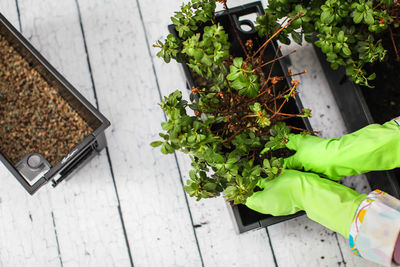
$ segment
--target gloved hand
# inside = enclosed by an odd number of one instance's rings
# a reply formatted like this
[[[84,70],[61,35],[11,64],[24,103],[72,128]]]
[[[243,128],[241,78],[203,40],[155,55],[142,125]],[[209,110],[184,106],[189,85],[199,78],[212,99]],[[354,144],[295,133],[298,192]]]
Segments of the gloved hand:
[[[351,222],[356,211],[361,202],[365,199],[366,195],[360,195],[355,191],[347,187],[326,179],[321,178],[317,175],[312,173],[306,173],[294,170],[284,169],[280,175],[271,181],[261,180],[258,185],[264,190],[255,193],[247,199],[246,206],[261,213],[274,215],[275,216],[289,215],[301,210],[304,210],[309,218],[342,235],[348,239]]]
[[[322,174],[334,180],[339,180],[344,177],[363,173],[375,170],[389,170],[400,166],[400,128],[395,121],[392,120],[382,125],[376,124],[372,124],[350,134],[345,135],[341,138],[324,139],[319,137],[294,134],[289,135],[289,140],[286,146],[290,149],[298,151],[292,156],[285,159],[284,167],[290,169],[297,169]]]

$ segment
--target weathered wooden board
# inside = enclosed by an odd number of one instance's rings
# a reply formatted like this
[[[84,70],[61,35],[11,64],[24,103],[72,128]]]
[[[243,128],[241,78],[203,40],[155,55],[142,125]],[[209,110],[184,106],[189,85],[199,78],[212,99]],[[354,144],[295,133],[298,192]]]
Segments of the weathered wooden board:
[[[228,212],[226,204],[222,198],[198,201],[189,197],[189,206],[192,214],[199,243],[205,266],[220,266],[224,265],[231,266],[271,266],[274,264],[267,236],[265,231],[254,231],[239,235],[235,233],[232,220]],[[151,2],[154,4],[149,6],[147,1],[140,1],[140,5],[143,16],[144,23],[150,48],[157,39],[165,38],[168,33],[167,25],[171,23],[170,16],[179,8],[181,1],[172,1],[158,0]],[[158,49],[151,48],[151,52],[161,92],[164,97],[173,91],[179,89],[187,93],[185,79],[179,65],[174,62],[167,64],[155,56]],[[190,167],[190,161],[189,157],[180,153],[177,153],[182,178],[185,183],[188,178],[188,174]],[[154,153],[160,153],[158,148]]]
[[[18,11],[17,5],[15,0],[2,0],[0,4],[0,13],[2,13],[13,26],[19,30],[20,30],[20,26],[19,22]]]
[[[128,237],[135,265],[140,266],[197,266],[202,264],[187,204],[180,180],[174,156],[165,156],[150,148],[149,143],[156,138],[160,128],[160,122],[165,118],[158,106],[159,95],[141,21],[141,16],[135,1],[92,1],[79,1],[84,29],[101,111],[113,122],[112,129],[108,136],[109,149]]]

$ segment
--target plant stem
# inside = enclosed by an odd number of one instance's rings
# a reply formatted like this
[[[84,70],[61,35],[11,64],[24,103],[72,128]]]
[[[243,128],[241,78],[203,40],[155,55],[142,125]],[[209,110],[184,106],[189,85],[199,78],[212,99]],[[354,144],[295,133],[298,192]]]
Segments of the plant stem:
[[[233,96],[232,89],[228,80],[227,79],[226,77],[225,80],[229,89],[230,93],[230,104],[233,102]],[[230,105],[228,107],[230,111]]]
[[[244,130],[250,127],[243,127],[241,128],[234,133],[234,134],[224,141],[222,142],[225,143],[229,143],[233,138]]]
[[[292,77],[302,75],[307,73],[307,71],[305,70],[302,72],[297,73],[293,74],[290,74],[287,76],[284,77]]]
[[[277,115],[278,115],[278,114],[283,107],[286,102],[284,100],[278,109],[270,118],[270,120],[273,118]]]
[[[295,130],[304,131],[309,131],[305,129],[292,126],[287,125],[289,126],[288,127]]]
[[[310,131],[305,129],[299,128],[293,126],[289,126],[288,124],[288,127],[292,129],[297,130],[304,132],[308,132],[318,134],[322,133],[319,131]]]
[[[280,57],[274,58],[274,59],[262,64],[263,65],[261,65],[256,68],[261,68],[269,64],[274,63],[274,62],[286,57],[296,52],[296,49],[294,49],[294,50],[285,55],[284,55]]]
[[[266,108],[266,109],[272,113],[276,112],[270,108],[265,104],[262,105]]]
[[[298,115],[297,114],[293,114],[281,113],[277,113],[277,115],[285,116],[290,117],[297,117]]]
[[[381,1],[379,4],[377,4],[374,8],[373,6],[373,10],[374,10],[379,7],[382,3]]]
[[[276,99],[277,101],[276,94],[276,90],[275,85],[272,85],[274,97],[274,113],[276,113],[277,109],[276,110],[277,106]]]
[[[396,55],[396,61],[400,62],[400,56],[395,43],[392,30],[390,25],[389,24],[389,29],[390,35],[392,42]]]
[[[297,86],[293,86],[290,91],[289,96],[290,97],[295,89],[296,87]],[[284,100],[286,101],[287,102],[288,102],[288,98]]]
[[[267,47],[266,45],[261,52],[259,56],[259,61],[261,61],[261,59]],[[283,24],[287,21],[288,17],[286,17],[283,22],[279,25],[275,31],[276,31],[281,27],[282,27]]]
[[[275,37],[284,29],[288,26],[295,20],[299,18],[300,16],[304,14],[304,11],[303,11],[299,13],[296,16],[288,22],[277,31],[267,40],[264,43],[254,54],[253,57],[256,55]]]
[[[250,115],[247,115],[241,118],[244,119],[250,117],[257,117],[257,115],[252,114],[248,114]]]
[[[270,88],[265,89],[267,90],[262,91],[263,90],[259,90],[263,92],[259,93],[261,94],[258,94],[256,98],[257,98],[268,92],[270,92]],[[246,101],[246,103],[253,101],[251,99],[250,101]],[[265,84],[269,81],[267,81],[263,84]],[[263,87],[264,89],[264,86]]]
[[[278,94],[276,97],[274,92],[274,98],[269,100],[268,99],[268,103],[273,102],[271,101],[275,101],[284,97],[285,94],[291,90],[290,88],[288,89],[287,89],[283,92],[279,94]]]
[[[270,70],[268,76],[268,77],[261,88],[260,92],[261,91],[263,91],[267,85],[269,81],[271,78],[272,71],[274,67],[274,65],[276,61],[276,60],[272,62],[272,67],[271,65]],[[278,46],[276,50],[276,52],[274,58],[275,59],[276,59],[279,52],[281,48],[281,46]],[[267,90],[266,90],[259,95],[259,96],[263,94],[263,93],[269,91]],[[274,92],[274,98],[275,96],[275,91]],[[275,87],[273,87],[274,89],[275,90]]]
[[[235,25],[232,17],[230,13],[230,10],[227,5],[225,1],[223,4],[225,10],[227,11],[229,19],[233,29],[234,29],[235,33],[236,36],[247,58],[249,57],[248,53],[242,41]]]

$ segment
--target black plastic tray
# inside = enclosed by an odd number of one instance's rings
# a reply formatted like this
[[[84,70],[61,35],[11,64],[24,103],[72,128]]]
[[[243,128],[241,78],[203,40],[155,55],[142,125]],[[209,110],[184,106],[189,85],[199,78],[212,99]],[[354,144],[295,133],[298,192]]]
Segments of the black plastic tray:
[[[34,194],[39,188],[51,180],[54,187],[55,186],[70,175],[100,151],[106,146],[106,141],[104,132],[106,128],[110,126],[110,122],[94,107],[56,70],[49,63],[7,20],[0,12],[0,33],[14,48],[19,53],[45,78],[48,83],[58,90],[60,94],[89,125],[94,129],[93,133],[88,136],[79,144],[62,160],[53,166],[49,166],[49,170],[41,176],[33,183],[28,181],[6,157],[0,153],[0,160],[30,194]]]
[[[370,110],[365,100],[361,89],[359,86],[348,80],[344,68],[339,68],[338,70],[334,70],[330,67],[330,63],[325,60],[325,56],[319,48],[314,46],[315,51],[318,57],[327,79],[328,83],[336,101],[345,123],[346,127],[349,132],[355,131],[369,124],[374,123]],[[367,178],[372,190],[379,189],[388,193],[397,198],[400,198],[400,188],[399,184],[400,178],[400,169],[394,169],[396,170],[384,171],[379,171],[366,173]]]
[[[274,216],[259,213],[250,209],[243,205],[232,205],[228,203],[228,206],[231,214],[236,223],[235,226],[237,232],[242,233],[251,230],[267,226],[294,218],[306,214],[303,212],[299,212],[293,215],[287,216]],[[258,36],[254,29],[253,23],[247,19],[242,19],[239,17],[247,16],[254,13],[257,16],[264,14],[263,6],[260,1],[255,2],[229,9],[242,41],[251,38],[258,38]],[[235,41],[236,37],[234,30],[231,25],[227,11],[224,10],[216,13],[216,21],[222,25],[229,36],[229,40],[231,43],[231,54],[236,57],[243,56],[243,52],[238,41]],[[298,113],[303,107],[300,100],[297,96],[295,101],[289,101],[285,108],[285,112],[292,113]],[[301,128],[312,130],[308,118],[303,118],[303,120],[296,119],[287,121],[292,125]],[[194,86],[194,82],[187,64],[181,64],[187,81],[187,89],[190,90]],[[283,60],[279,60],[279,64],[275,64],[274,71],[283,75],[288,75],[288,70],[287,66]],[[276,44],[272,43],[266,50],[265,55],[271,59],[275,56],[276,50]],[[169,25],[169,31],[177,37],[177,33],[174,25]],[[246,31],[241,29],[241,25],[245,25],[250,29]],[[287,80],[288,85],[291,86],[291,79],[290,76]],[[277,56],[281,56],[280,52]]]

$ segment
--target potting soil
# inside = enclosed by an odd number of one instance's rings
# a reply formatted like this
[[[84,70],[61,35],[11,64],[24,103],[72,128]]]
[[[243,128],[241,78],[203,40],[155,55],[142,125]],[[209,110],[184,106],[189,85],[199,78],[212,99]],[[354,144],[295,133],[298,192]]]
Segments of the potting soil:
[[[26,155],[33,152],[42,154],[53,166],[64,158],[78,144],[93,131],[86,121],[76,112],[58,92],[55,88],[50,85],[10,44],[4,37],[0,35],[0,152],[14,165]]]

